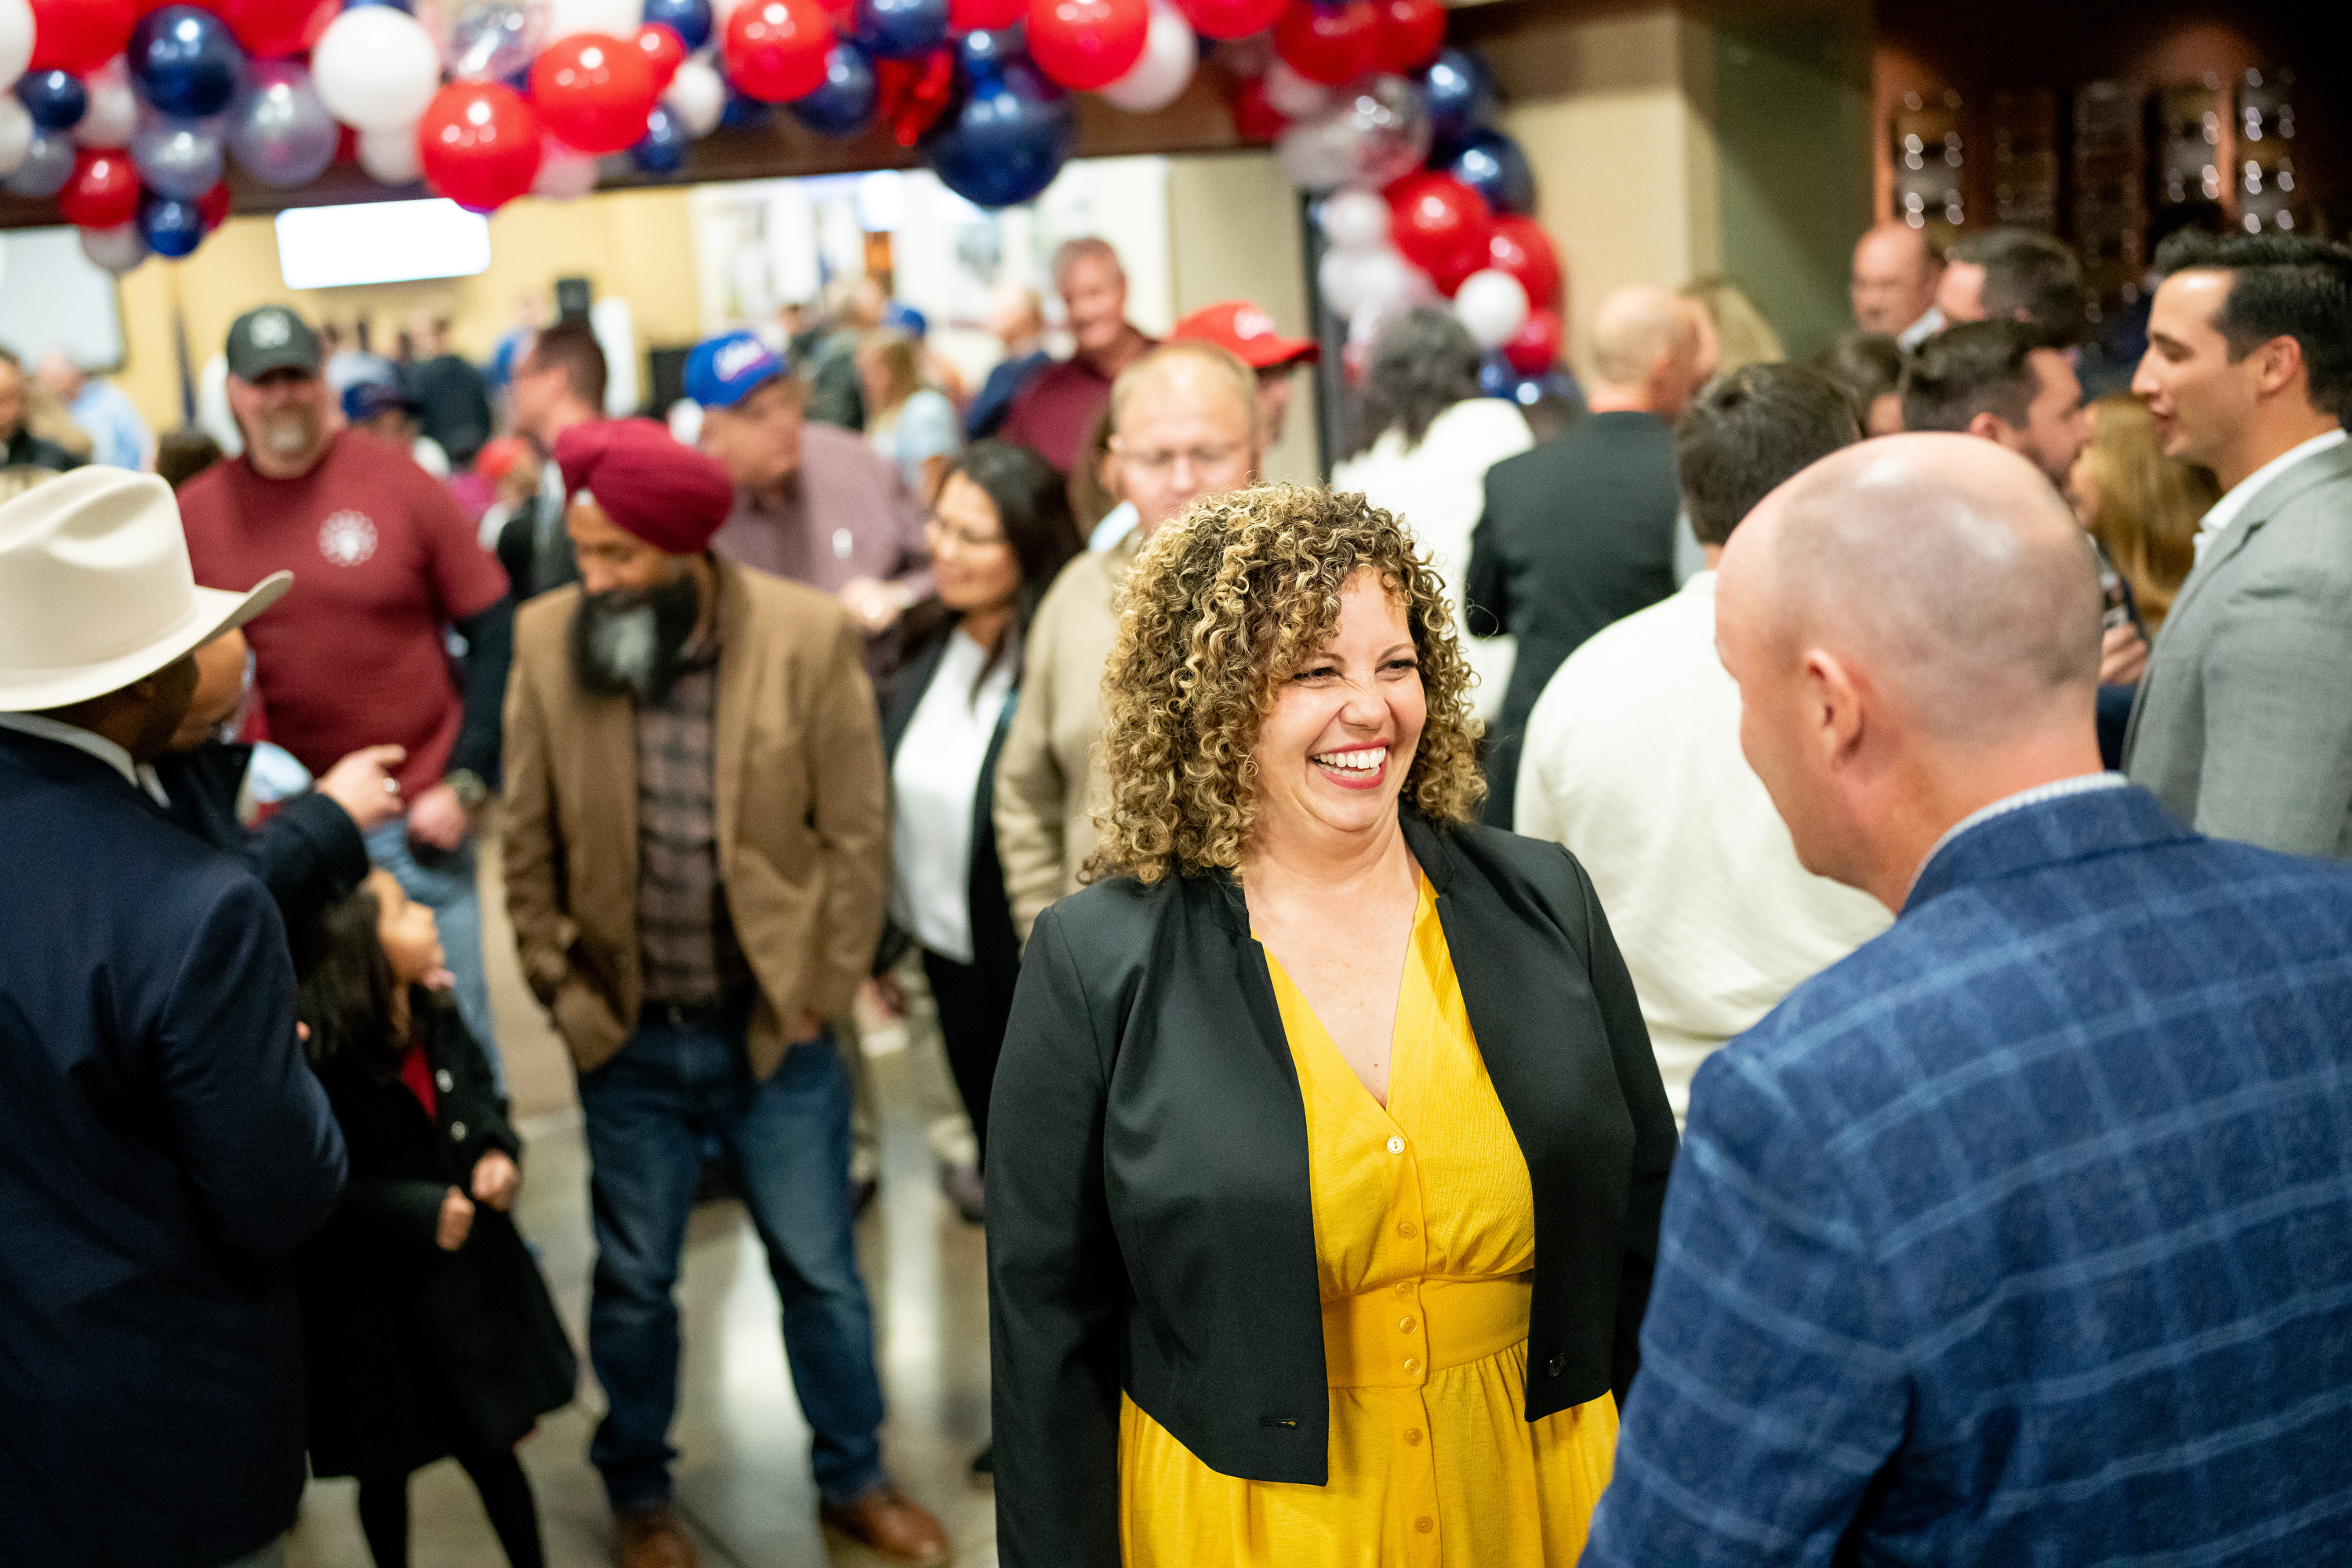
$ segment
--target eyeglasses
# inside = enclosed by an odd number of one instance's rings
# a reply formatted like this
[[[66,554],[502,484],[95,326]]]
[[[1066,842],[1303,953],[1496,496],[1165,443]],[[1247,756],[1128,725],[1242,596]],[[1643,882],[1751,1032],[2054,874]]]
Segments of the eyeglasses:
[[[927,520],[924,526],[927,539],[934,551],[944,542],[951,540],[961,549],[977,552],[1005,544],[1006,541],[1002,532],[981,533],[961,526],[950,525],[935,515]]]
[[[1180,461],[1188,462],[1195,473],[1220,469],[1233,462],[1245,445],[1237,441],[1213,446],[1198,446],[1187,448],[1131,448],[1114,437],[1112,447],[1122,464],[1158,477],[1171,473]]]

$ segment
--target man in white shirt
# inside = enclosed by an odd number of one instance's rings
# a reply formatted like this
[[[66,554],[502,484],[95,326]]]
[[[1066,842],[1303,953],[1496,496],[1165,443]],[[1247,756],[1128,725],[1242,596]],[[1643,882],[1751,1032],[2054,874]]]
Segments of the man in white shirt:
[[[2213,237],[2188,231],[2168,239],[2158,258],[2165,278],[2152,306],[2148,346],[2132,386],[2147,402],[2168,455],[2211,468],[2226,492],[2203,521],[2193,567],[2156,643],[2126,740],[2124,769],[2199,831],[2294,853],[2352,859],[2352,456],[2339,417],[2352,394],[2352,252],[2311,239],[2276,236]]]
[[[1790,989],[1886,928],[1888,912],[1872,898],[1804,871],[1772,801],[1741,753],[1739,692],[1715,651],[1715,565],[1739,521],[1780,481],[1859,437],[1849,402],[1825,377],[1789,364],[1751,364],[1709,385],[1685,416],[1675,438],[1680,486],[1707,566],[1672,597],[1595,634],[1549,681],[1529,720],[1517,798],[1517,831],[1564,842],[1589,871],[1633,976],[1664,1083],[1679,1120],[1685,1113],[1691,1076],[1706,1056],[1764,1016]]]

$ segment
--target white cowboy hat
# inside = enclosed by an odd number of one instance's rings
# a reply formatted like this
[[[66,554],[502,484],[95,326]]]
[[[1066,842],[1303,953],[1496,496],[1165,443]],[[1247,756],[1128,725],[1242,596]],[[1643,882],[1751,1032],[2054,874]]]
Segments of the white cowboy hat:
[[[74,704],[125,687],[169,666],[210,639],[246,623],[275,602],[293,582],[290,573],[278,572],[245,594],[196,587],[174,497],[163,479],[111,467],[91,465],[37,486],[0,507],[0,711],[31,712]]]

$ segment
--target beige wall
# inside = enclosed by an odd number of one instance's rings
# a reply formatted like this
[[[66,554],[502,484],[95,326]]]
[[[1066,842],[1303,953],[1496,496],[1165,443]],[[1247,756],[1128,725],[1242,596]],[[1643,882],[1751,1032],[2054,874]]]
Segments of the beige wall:
[[[492,266],[476,277],[331,289],[289,290],[279,276],[273,223],[262,217],[232,218],[184,262],[149,261],[122,280],[121,296],[128,360],[121,383],[155,429],[169,429],[181,424],[177,370],[171,331],[174,302],[184,311],[194,369],[217,352],[235,316],[263,302],[286,302],[314,321],[373,318],[381,350],[409,313],[421,308],[449,316],[457,352],[480,361],[515,321],[517,300],[526,292],[547,300],[557,277],[585,276],[599,298],[614,294],[629,300],[640,343],[691,342],[699,332],[697,279],[684,190],[620,191],[566,204],[527,198],[491,217]]]

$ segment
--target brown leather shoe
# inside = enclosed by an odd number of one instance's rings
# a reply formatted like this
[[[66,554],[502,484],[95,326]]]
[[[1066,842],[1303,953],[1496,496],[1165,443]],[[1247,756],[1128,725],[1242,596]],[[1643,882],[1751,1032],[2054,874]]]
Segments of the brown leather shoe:
[[[667,1504],[652,1504],[627,1510],[615,1516],[616,1559],[620,1568],[697,1568],[698,1555],[691,1540],[685,1534],[672,1508]]]
[[[821,1522],[870,1549],[889,1562],[928,1568],[949,1563],[952,1552],[944,1528],[934,1516],[885,1483],[846,1505],[824,1504],[821,1509]]]

